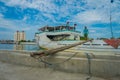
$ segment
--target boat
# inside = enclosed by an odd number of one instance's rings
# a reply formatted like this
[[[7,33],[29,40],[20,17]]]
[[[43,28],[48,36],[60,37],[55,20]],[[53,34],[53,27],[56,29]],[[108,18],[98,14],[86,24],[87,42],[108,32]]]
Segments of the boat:
[[[65,24],[67,25],[54,26],[56,27],[45,26],[39,29],[39,32],[35,33],[35,37],[36,43],[41,47],[39,48],[49,49],[58,48],[64,46],[70,45],[78,42],[83,42],[80,40],[80,36],[81,32],[75,30],[76,26],[76,24],[73,25],[75,26],[69,26],[69,23]]]
[[[75,30],[76,26],[76,24],[73,25],[75,26],[69,26],[68,22],[66,25],[56,26],[55,27],[45,26],[39,29],[39,32],[35,33],[35,37],[36,43],[41,47],[39,48],[48,49],[53,49],[58,48],[63,46],[67,46],[73,44],[81,42],[83,42],[86,40],[81,40],[81,32]],[[95,40],[89,41],[81,45],[79,45],[79,49],[83,49],[98,50],[103,50],[107,49],[105,50],[112,49],[110,50],[115,49],[119,49],[120,51],[120,39],[100,39],[102,40],[98,39],[100,40]]]
[[[119,51],[120,53],[120,39],[105,39],[101,40],[97,39],[95,40],[89,41],[83,44],[78,46],[77,49],[82,50],[87,50],[100,51]]]

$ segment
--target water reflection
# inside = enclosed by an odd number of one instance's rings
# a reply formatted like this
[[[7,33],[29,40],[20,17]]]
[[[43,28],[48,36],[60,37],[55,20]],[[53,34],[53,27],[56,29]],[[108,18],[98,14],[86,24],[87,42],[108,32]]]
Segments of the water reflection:
[[[24,50],[25,49],[25,45],[14,45],[14,50]]]
[[[14,50],[39,50],[39,47],[36,45],[14,45]]]

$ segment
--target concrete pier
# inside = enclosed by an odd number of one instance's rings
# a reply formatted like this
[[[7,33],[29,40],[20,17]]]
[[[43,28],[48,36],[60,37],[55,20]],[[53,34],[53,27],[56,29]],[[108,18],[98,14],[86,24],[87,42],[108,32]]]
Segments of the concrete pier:
[[[97,52],[93,51],[82,51],[69,49],[58,53],[53,56],[55,57],[51,56],[46,59],[47,62],[50,62],[54,64],[52,65],[56,64],[56,62],[61,64],[56,65],[54,68],[56,69],[65,71],[70,72],[78,72],[92,75],[97,76],[107,77],[110,76],[120,76],[120,68],[119,70],[120,64],[120,55],[113,52],[109,53],[98,52],[97,50]],[[69,58],[71,57],[71,59],[65,62],[63,62]],[[77,55],[74,55],[75,54]]]
[[[21,65],[35,67],[42,67],[43,65],[43,63],[39,63],[38,60],[30,57],[29,53],[30,53],[32,52],[22,51],[10,51],[4,50],[0,50],[0,61],[1,61],[13,64]]]
[[[21,51],[9,51],[1,50],[0,53],[0,61],[1,61],[14,64],[27,66],[36,67],[44,68],[45,67],[52,68],[58,70],[69,72],[80,73],[82,73],[94,76],[111,77],[109,76],[115,77],[120,76],[120,53],[119,55],[116,51],[115,53],[113,52],[106,53],[98,51],[97,52],[93,51],[76,50],[73,49],[75,48],[71,48],[57,53],[53,55],[42,58],[43,60],[43,62],[39,62],[41,61],[37,59],[35,59],[32,57],[30,57],[30,53],[32,53],[33,52]],[[44,64],[47,63],[49,64]]]

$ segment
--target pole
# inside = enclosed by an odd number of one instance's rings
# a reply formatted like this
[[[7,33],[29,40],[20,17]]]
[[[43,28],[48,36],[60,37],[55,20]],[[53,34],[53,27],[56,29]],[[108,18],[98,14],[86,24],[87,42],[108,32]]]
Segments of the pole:
[[[110,3],[110,24],[111,34],[111,38],[114,38],[113,33],[112,22],[112,18],[111,9],[111,5],[113,2],[113,0],[111,0]]]

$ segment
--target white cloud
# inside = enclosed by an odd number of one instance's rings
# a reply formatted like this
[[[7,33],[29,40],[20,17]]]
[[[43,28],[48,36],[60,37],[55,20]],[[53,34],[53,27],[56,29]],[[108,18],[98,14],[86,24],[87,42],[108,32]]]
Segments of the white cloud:
[[[0,12],[6,12],[6,8],[2,6],[0,8]]]
[[[2,13],[1,15],[0,13],[0,17],[3,17]]]
[[[76,20],[75,21],[77,22],[84,23],[93,23],[97,21],[108,23],[109,21],[109,14],[110,0],[80,0],[82,1],[74,0],[69,0],[71,1],[65,0],[64,1],[58,0],[1,0],[7,4],[5,5],[12,6],[18,6],[24,9],[25,8],[32,8],[36,9],[40,11],[49,18],[53,19],[54,23],[55,21],[55,19],[60,20],[61,17],[65,17],[70,16],[70,20],[72,17],[72,21]],[[113,5],[113,11],[115,7],[116,9],[118,5],[116,1],[115,3],[111,4]],[[50,13],[56,13],[60,15],[56,18],[56,16],[54,16]],[[73,11],[74,12],[76,11],[80,12],[76,15],[73,15]],[[117,15],[116,16],[120,15],[120,13],[117,12],[113,14]],[[59,7],[58,5],[54,3],[57,2],[61,4]],[[81,12],[81,10],[84,10],[84,12]],[[26,17],[23,18],[26,20]],[[118,20],[118,18],[115,20],[114,21]]]
[[[1,0],[7,4],[5,5],[12,6],[18,6],[24,9],[25,8],[32,8],[45,12],[52,13],[56,12],[56,8],[55,4],[52,3],[52,0],[35,0],[31,1],[27,0]]]
[[[27,16],[24,16],[23,21],[25,21],[29,18]]]
[[[12,21],[4,19],[3,17],[4,16],[0,14],[1,15],[0,18],[0,27],[12,30],[15,30],[16,28],[14,24],[13,26],[14,23]]]
[[[12,39],[13,41],[14,37],[13,35],[15,34],[12,32],[11,32],[0,31],[0,40],[8,40]]]
[[[83,24],[92,24],[97,22],[102,23],[109,23],[110,19],[109,21],[110,17],[110,5],[111,4],[112,19],[112,22],[115,22],[120,23],[119,20],[120,22],[120,14],[119,10],[120,6],[119,7],[120,3],[120,2],[118,3],[117,1],[119,0],[117,0],[113,3],[110,3],[110,2],[110,0],[83,0],[87,2],[86,3],[84,6],[79,6],[78,4],[77,9],[81,9],[85,11],[81,12],[77,13],[79,14],[73,16],[71,21],[73,21]],[[82,8],[79,8],[80,7]]]
[[[98,13],[92,10],[93,11],[88,11],[80,13],[79,13],[72,19],[74,20],[81,23],[90,23],[98,21],[101,21],[102,19],[101,15]]]
[[[0,14],[0,25],[5,27],[9,29],[10,28],[14,30],[18,30],[16,29],[20,28],[20,30],[24,30],[28,31],[32,30],[33,27],[30,27],[35,23],[39,22],[39,25],[37,26],[43,26],[47,24],[58,23],[56,22],[61,23],[59,22],[63,23],[62,21],[58,21],[62,18],[66,18],[68,15],[69,17],[67,21],[69,21],[79,23],[83,25],[91,25],[97,22],[98,23],[109,23],[110,13],[110,0],[68,0],[70,1],[66,0],[0,0],[3,1],[8,6],[16,7],[17,6],[21,7],[23,10],[27,8],[30,8],[35,9],[40,11],[40,15],[39,13],[34,16],[35,17],[35,21],[32,22],[31,25],[26,23],[29,18],[30,20],[30,15],[25,15],[23,19],[21,20],[12,20],[4,19],[2,14],[1,16]],[[120,2],[117,2],[120,0],[115,0],[114,3],[111,4],[112,17],[112,21],[117,22],[115,23],[120,23],[120,11],[119,13],[120,6]],[[105,30],[107,29],[94,28],[96,29],[91,29],[91,32],[94,33],[95,36],[100,36],[105,34],[100,33],[96,33],[96,30]],[[59,3],[60,5],[58,6],[55,2]],[[53,13],[57,14],[57,17],[54,15],[53,14]],[[39,28],[35,25],[37,28],[35,29]],[[4,7],[3,10],[5,10]],[[91,26],[90,28],[92,28]]]
[[[13,20],[5,19],[1,13],[0,16],[0,28],[5,28],[13,31],[20,30],[26,30],[24,31],[30,30],[30,25],[25,23],[24,24],[24,19],[23,21],[19,20]]]
[[[1,13],[0,16],[0,28],[8,30],[6,31],[0,31],[0,37],[1,35],[0,39],[14,39],[14,32],[18,30],[21,31],[25,30],[24,31],[26,32],[27,38],[28,39],[32,39],[34,37],[34,33],[37,32],[37,28],[38,29],[40,25],[34,25],[25,23],[24,20],[10,20],[12,19],[8,20],[10,19],[5,19]]]
[[[115,33],[120,34],[120,29],[119,31],[115,31]]]
[[[100,27],[94,27],[90,26],[89,32],[89,36],[93,38],[95,38],[106,37],[107,38],[111,36],[110,28],[108,27],[102,27],[104,26]]]
[[[101,22],[106,23],[110,22],[109,21],[109,19],[110,15],[109,17],[110,12],[109,14],[110,10],[110,1],[108,0],[86,0],[86,5],[80,7],[84,7],[83,8],[84,11],[79,13],[76,15],[74,15],[72,20],[74,21],[75,20],[77,22],[84,24],[90,24],[98,22],[101,23]]]

